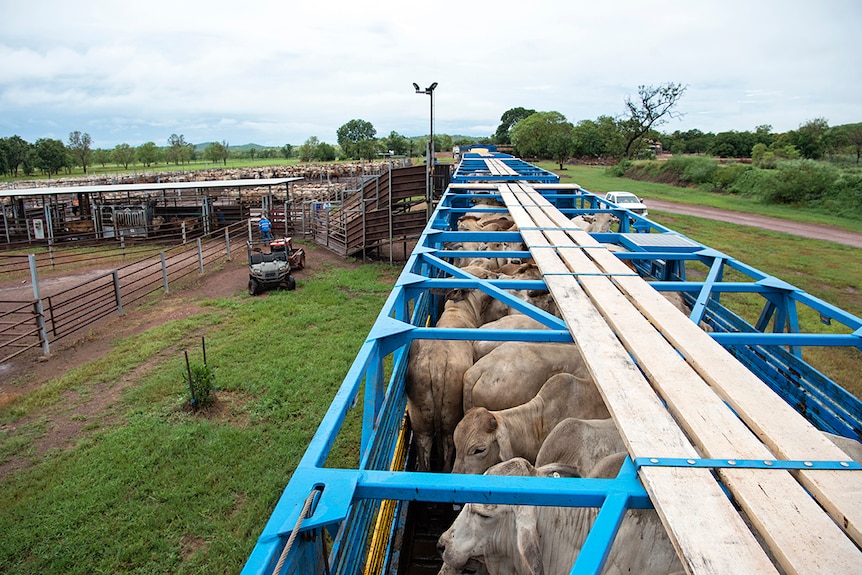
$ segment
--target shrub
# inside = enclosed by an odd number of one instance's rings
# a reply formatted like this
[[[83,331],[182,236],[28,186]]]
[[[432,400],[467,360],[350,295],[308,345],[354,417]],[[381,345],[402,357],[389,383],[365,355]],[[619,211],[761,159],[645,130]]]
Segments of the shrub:
[[[828,211],[839,216],[855,219],[862,219],[862,174],[844,173],[835,181],[834,186],[830,193],[822,199],[822,207]]]
[[[184,382],[186,386],[191,392],[190,403],[194,410],[204,408],[211,404],[215,398],[215,373],[212,367],[205,364],[189,364],[186,371],[183,375]]]
[[[831,166],[809,160],[779,163],[778,174],[774,187],[764,199],[769,202],[785,204],[800,203],[813,204],[828,196],[838,179],[838,171]]]
[[[632,161],[627,159],[623,159],[618,162],[615,166],[611,166],[606,169],[606,173],[611,176],[618,177],[622,177],[631,169],[633,165]]]
[[[666,162],[666,170],[673,172],[679,181],[692,184],[713,184],[715,174],[719,167],[718,162],[714,158],[705,156],[683,156],[677,157],[675,156]]]
[[[734,183],[746,172],[754,169],[752,166],[740,163],[731,163],[716,170],[713,177],[714,179],[713,183],[715,188],[725,192],[730,190]]]
[[[777,172],[755,168],[751,168],[740,173],[728,187],[727,191],[732,194],[758,199],[764,202],[772,194],[776,184]]]

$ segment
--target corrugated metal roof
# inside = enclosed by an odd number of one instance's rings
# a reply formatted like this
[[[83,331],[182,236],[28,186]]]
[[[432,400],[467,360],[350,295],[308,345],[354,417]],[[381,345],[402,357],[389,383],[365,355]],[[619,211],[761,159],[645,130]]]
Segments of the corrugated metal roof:
[[[0,197],[42,196],[47,195],[75,193],[134,192],[186,189],[245,187],[277,186],[304,179],[299,177],[291,177],[287,178],[274,178],[196,181],[188,182],[172,182],[127,184],[44,187],[0,190]]]

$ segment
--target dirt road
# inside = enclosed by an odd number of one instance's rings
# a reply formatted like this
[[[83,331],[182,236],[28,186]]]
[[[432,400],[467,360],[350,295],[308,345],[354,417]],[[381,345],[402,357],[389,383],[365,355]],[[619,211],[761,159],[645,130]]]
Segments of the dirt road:
[[[707,219],[722,221],[774,231],[782,232],[803,237],[822,240],[862,248],[862,234],[843,230],[825,225],[799,223],[760,215],[729,211],[708,207],[668,202],[649,198],[646,202],[650,210],[695,216]]]

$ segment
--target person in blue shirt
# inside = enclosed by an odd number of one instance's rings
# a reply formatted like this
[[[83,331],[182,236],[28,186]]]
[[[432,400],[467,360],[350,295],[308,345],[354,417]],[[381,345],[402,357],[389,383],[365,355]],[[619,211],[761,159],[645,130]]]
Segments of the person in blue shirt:
[[[268,240],[272,239],[271,234],[271,223],[265,214],[263,214],[258,224],[262,239],[264,240]]]

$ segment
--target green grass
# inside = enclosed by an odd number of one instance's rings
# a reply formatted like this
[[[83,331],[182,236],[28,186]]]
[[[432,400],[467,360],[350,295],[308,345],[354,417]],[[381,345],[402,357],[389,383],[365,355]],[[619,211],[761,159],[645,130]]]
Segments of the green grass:
[[[858,248],[744,226],[683,215],[658,212],[650,213],[651,219],[765,273],[772,275],[858,317],[862,317],[862,279]],[[862,383],[857,375],[862,367],[862,352],[849,348],[808,348],[802,353],[807,361],[858,397],[862,397]],[[721,300],[750,323],[755,324],[765,303],[762,296],[727,294]],[[849,329],[825,325],[820,320],[819,314],[806,307],[798,306],[800,330],[810,333],[847,333]],[[724,281],[752,281],[747,277],[727,273]]]
[[[0,573],[158,573],[239,572],[283,489],[392,288],[392,269],[375,264],[350,270],[329,269],[314,277],[300,277],[295,292],[274,291],[256,299],[245,295],[205,302],[202,313],[117,342],[108,357],[80,368],[3,406],[0,457],[33,458],[29,466],[4,478],[0,494]],[[52,414],[70,407],[70,390],[85,394],[87,388],[115,386],[139,365],[147,365],[142,380],[125,390],[111,417],[99,422],[97,413],[73,446],[44,453],[34,452],[34,444],[51,426]],[[194,415],[184,408],[188,397],[182,378],[185,349],[193,360],[200,361],[200,336],[206,331],[207,361],[216,370],[217,408]],[[355,460],[358,429],[354,415],[348,437],[336,443],[335,461]],[[7,431],[20,423],[23,433]]]
[[[551,162],[538,162],[539,166],[560,175],[562,183],[576,183],[589,191],[600,195],[613,190],[623,190],[631,192],[647,200],[647,206],[650,198],[680,203],[709,206],[722,209],[774,217],[806,223],[826,224],[851,231],[862,233],[862,221],[836,217],[832,215],[782,205],[766,204],[751,199],[738,196],[705,192],[692,188],[684,188],[653,182],[617,177],[608,174],[605,166],[566,165],[563,171],[559,171],[559,165]]]

